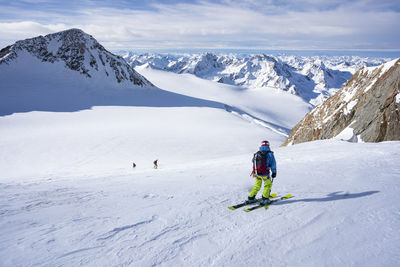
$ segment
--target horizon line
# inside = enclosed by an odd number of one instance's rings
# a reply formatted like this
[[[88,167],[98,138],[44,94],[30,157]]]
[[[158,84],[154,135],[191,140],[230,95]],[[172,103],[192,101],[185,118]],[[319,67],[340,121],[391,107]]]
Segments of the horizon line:
[[[196,53],[201,54],[211,53],[218,54],[222,53],[235,54],[303,54],[307,54],[310,56],[314,55],[323,56],[323,55],[330,56],[334,56],[335,53],[341,56],[372,56],[397,58],[400,57],[400,49],[238,49],[216,48],[207,48],[209,49],[201,48],[175,49],[138,49],[133,48],[131,49],[110,49],[111,52],[120,54],[121,53],[146,54],[146,53],[165,54],[192,54]]]

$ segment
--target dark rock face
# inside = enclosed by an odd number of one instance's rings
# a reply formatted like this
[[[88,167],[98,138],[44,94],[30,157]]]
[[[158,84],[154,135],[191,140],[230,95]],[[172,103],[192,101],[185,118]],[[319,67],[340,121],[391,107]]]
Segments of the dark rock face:
[[[400,58],[377,67],[364,67],[354,74],[352,78],[333,96],[307,114],[292,130],[289,136],[282,146],[316,140],[333,138],[344,132],[344,130],[353,132],[353,136],[349,139],[353,141],[360,139],[365,142],[376,142],[396,140],[400,140]]]
[[[11,46],[8,46],[0,50],[0,60],[11,52]]]
[[[80,73],[89,78],[93,76],[94,72],[99,72],[103,75],[110,76],[115,76],[116,81],[119,83],[127,81],[137,86],[152,86],[152,84],[142,76],[135,71],[122,57],[113,54],[108,51],[91,36],[78,29],[71,29],[65,31],[24,40],[18,41],[13,45],[5,48],[0,51],[0,64],[11,64],[14,59],[16,59],[21,51],[26,51],[44,62],[48,62],[53,63],[59,61],[64,62],[66,67],[72,70]]]

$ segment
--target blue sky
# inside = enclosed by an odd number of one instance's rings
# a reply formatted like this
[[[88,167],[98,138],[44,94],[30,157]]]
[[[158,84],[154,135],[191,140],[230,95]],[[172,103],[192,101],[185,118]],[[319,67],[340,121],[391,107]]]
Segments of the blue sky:
[[[295,1],[287,0],[278,1],[272,0],[221,0],[215,1],[201,0],[197,1],[165,0],[132,1],[124,0],[73,0],[65,1],[43,0],[0,0],[0,46],[4,47],[18,40],[55,32],[71,28],[79,28],[92,35],[107,48],[113,50],[139,50],[143,51],[166,50],[215,50],[219,49],[232,50],[252,50],[256,51],[269,50],[400,50],[400,1],[376,0],[299,0]]]

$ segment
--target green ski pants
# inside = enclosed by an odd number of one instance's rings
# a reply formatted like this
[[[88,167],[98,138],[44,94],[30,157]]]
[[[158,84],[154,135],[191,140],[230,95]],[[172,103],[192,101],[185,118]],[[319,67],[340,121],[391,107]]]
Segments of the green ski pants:
[[[272,186],[272,182],[269,178],[271,177],[267,176],[262,176],[254,175],[255,179],[256,179],[255,184],[249,195],[249,197],[253,197],[257,195],[257,194],[261,188],[262,184],[262,181],[264,181],[264,188],[262,196],[265,198],[269,198]]]

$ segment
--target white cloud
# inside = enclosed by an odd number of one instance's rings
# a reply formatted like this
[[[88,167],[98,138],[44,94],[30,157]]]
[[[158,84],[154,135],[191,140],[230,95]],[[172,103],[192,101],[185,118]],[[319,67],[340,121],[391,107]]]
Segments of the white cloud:
[[[308,48],[331,49],[374,48],[400,48],[399,37],[394,37],[389,35],[399,35],[400,24],[399,13],[386,10],[364,12],[365,4],[362,11],[358,10],[361,5],[358,1],[343,8],[343,1],[337,0],[329,0],[330,8],[324,9],[296,10],[296,6],[290,1],[275,6],[274,1],[255,1],[251,0],[241,1],[227,0],[218,4],[205,1],[188,4],[183,3],[172,5],[156,4],[150,9],[135,10],[97,7],[77,10],[72,17],[67,15],[43,12],[36,15],[37,20],[33,21],[5,22],[0,22],[0,40],[15,40],[62,30],[73,27],[80,28],[106,44],[107,48],[161,48],[172,49],[178,47],[194,48],[205,47],[238,47],[246,48],[251,47],[264,48],[301,49]],[[302,0],[303,5],[322,7],[324,1],[316,0]],[[23,15],[29,16],[27,12]]]
[[[0,22],[0,37],[6,39],[22,39],[32,37],[39,35],[47,34],[50,32],[54,32],[63,30],[69,28],[69,26],[64,24],[52,24],[46,25],[42,24],[32,21],[23,21],[19,22]]]

